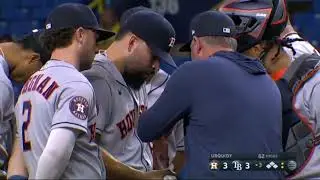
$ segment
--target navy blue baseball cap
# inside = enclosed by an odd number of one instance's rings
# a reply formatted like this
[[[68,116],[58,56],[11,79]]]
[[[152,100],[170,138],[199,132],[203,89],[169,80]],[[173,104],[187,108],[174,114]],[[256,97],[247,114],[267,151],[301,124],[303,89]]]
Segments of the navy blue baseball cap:
[[[191,40],[180,48],[179,51],[184,52],[190,52],[191,50],[190,46],[191,44],[192,39],[194,36],[199,37],[212,36],[233,37],[236,35],[236,31],[234,22],[233,21],[229,16],[221,12],[210,10],[211,11],[206,11],[199,14],[195,16],[192,20],[190,24],[190,32]]]
[[[33,31],[29,33],[20,38],[14,39],[14,42],[19,44],[22,45],[24,49],[29,49],[40,55],[40,59],[42,63],[43,64],[44,64],[50,59],[51,55],[51,53],[47,51],[44,47],[42,42],[41,41],[41,36],[43,32],[43,30],[35,29]]]
[[[98,37],[97,41],[100,41],[105,40],[115,35],[115,33],[101,28],[98,22],[96,17],[90,8],[85,5],[77,3],[65,3],[61,5],[60,5],[53,10],[48,16],[46,20],[46,24],[45,29],[48,30],[58,30],[66,28],[77,28],[81,27],[90,29],[95,30],[98,35]]]
[[[174,46],[175,40],[175,31],[173,27],[169,21],[161,15],[155,12],[142,10],[132,14],[120,27],[120,31],[127,31],[131,32],[146,42],[146,43],[151,50],[154,55],[159,57],[161,61],[163,61],[171,66],[176,67],[176,65],[173,60],[169,53],[170,49]]]

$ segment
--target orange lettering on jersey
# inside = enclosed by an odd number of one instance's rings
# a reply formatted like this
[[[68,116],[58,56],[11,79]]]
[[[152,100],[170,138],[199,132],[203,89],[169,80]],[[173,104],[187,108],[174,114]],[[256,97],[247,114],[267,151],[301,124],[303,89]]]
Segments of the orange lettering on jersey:
[[[127,134],[126,126],[124,121],[123,120],[118,123],[117,124],[118,127],[120,131],[121,135],[121,139],[125,138],[125,137]]]
[[[132,119],[130,115],[127,115],[125,119],[126,128],[128,132],[132,130],[133,126],[132,123],[133,125],[132,120]]]
[[[38,91],[41,95],[44,88],[50,80],[51,78],[50,77],[46,77],[40,84],[37,88],[36,91]]]
[[[39,83],[39,81],[43,76],[43,74],[39,74],[36,78],[36,79],[33,86],[31,90],[34,91],[35,91]]]
[[[41,94],[45,97],[44,98],[48,99],[54,91],[55,90],[60,86],[54,81],[53,81],[47,90],[43,93]]]
[[[118,123],[117,124],[118,127],[121,134],[121,139],[124,139],[127,135],[134,127],[136,116],[135,117],[136,113],[135,110],[131,110],[125,117],[125,118]],[[140,114],[147,109],[147,107],[143,105],[140,105],[138,109]]]

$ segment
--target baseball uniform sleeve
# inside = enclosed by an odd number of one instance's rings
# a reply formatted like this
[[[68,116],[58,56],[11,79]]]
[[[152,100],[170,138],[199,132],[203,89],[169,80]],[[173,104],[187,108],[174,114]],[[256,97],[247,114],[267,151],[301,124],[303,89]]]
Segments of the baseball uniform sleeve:
[[[97,110],[98,114],[97,117],[96,132],[100,134],[102,134],[103,131],[108,124],[111,116],[111,91],[110,87],[106,81],[106,80],[99,77],[89,77],[88,75],[88,79],[92,85],[93,86],[97,101],[96,100],[97,106]]]
[[[55,128],[50,134],[46,145],[39,159],[37,167],[36,175],[36,179],[59,179],[61,175],[65,170],[69,162],[78,134],[70,129],[62,128]],[[57,144],[59,144],[59,148],[57,148]]]
[[[94,114],[95,110],[95,106],[93,90],[90,85],[84,82],[79,81],[77,82],[69,82],[61,87],[62,91],[61,91],[59,96],[56,101],[57,101],[56,110],[53,117],[52,124],[52,129],[59,128],[67,128],[76,129],[87,133],[87,127],[88,121],[97,116]]]
[[[314,119],[320,119],[320,84],[318,84],[313,88],[310,98],[310,114],[313,120]]]
[[[150,142],[159,138],[163,135],[167,135],[174,125],[187,114],[191,105],[192,89],[191,91],[192,78],[190,76],[192,73],[189,63],[185,63],[184,65],[180,66],[178,70],[174,73],[167,83],[167,84],[163,92],[159,98],[152,107],[141,115],[139,120],[138,129],[138,134],[142,141],[146,142]]]
[[[6,121],[7,120],[11,120],[12,117],[13,119],[14,109],[14,97],[12,88],[10,88],[7,84],[0,81],[0,87],[1,91],[0,100],[0,122]]]

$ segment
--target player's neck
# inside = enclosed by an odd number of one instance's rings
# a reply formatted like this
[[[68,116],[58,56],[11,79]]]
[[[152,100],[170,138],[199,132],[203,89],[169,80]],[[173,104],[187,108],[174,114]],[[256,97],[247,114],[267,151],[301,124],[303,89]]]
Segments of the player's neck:
[[[53,50],[52,54],[51,55],[51,59],[64,61],[64,62],[68,63],[72,65],[77,69],[79,70],[79,60],[78,56],[77,56],[73,53],[70,52],[75,52],[69,47],[65,48],[62,48]]]
[[[107,55],[109,60],[112,61],[120,73],[121,73],[121,75],[124,70],[124,64],[122,60],[121,60],[123,56],[121,52],[121,46],[119,46],[119,44],[115,43],[115,42],[111,44],[106,51]]]
[[[230,48],[223,47],[219,46],[208,46],[204,51],[206,57],[209,57],[217,53],[217,52],[224,51],[228,51],[232,52],[233,50]]]

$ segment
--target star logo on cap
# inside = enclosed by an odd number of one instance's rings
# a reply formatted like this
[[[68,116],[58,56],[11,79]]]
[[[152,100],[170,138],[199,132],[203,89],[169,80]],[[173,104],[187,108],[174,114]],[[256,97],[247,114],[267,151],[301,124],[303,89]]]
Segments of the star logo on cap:
[[[193,30],[191,31],[192,37],[195,33],[195,30]]]
[[[175,43],[176,39],[173,37],[171,37],[170,40],[170,42],[168,46],[171,47],[173,47]]]

